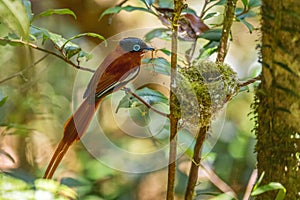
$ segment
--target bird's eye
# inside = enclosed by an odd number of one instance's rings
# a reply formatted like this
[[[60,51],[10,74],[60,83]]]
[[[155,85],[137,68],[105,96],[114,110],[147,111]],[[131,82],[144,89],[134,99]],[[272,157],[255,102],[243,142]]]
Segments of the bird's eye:
[[[133,46],[133,51],[139,51],[140,49],[140,45],[136,44],[134,45]]]

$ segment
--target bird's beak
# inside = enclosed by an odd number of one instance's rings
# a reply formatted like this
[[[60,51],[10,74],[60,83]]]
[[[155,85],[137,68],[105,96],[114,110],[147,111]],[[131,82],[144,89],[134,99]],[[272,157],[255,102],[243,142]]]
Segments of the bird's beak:
[[[155,49],[151,47],[148,46],[146,47],[142,50],[149,51],[154,51]]]

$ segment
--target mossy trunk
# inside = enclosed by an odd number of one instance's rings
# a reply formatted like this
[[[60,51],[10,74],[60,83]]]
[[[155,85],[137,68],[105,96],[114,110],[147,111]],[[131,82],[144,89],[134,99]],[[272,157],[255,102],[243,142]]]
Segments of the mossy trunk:
[[[256,152],[257,150],[258,170],[259,176],[265,171],[265,175],[262,184],[266,184],[270,182],[280,182],[287,190],[287,199],[295,200],[300,198],[300,162],[299,158],[300,154],[300,58],[300,0],[262,0],[262,7],[261,11],[262,17],[262,23],[261,27],[262,33],[261,59],[263,67],[262,74],[262,80],[257,92],[257,105],[256,109],[257,115],[257,124],[256,131],[257,139]],[[275,199],[276,192],[267,192],[256,199]]]

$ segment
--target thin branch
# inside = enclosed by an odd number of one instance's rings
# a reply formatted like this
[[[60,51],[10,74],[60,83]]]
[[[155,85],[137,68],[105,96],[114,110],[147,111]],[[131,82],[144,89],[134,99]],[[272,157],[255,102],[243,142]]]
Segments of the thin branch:
[[[231,194],[235,199],[237,199],[237,195],[233,189],[217,175],[207,164],[200,164],[202,169],[205,171],[206,175],[210,181],[212,183],[218,188],[222,191],[222,192]]]
[[[122,1],[118,4],[115,6],[121,6],[127,2],[129,0],[124,0]]]
[[[31,68],[34,67],[42,61],[47,57],[50,55],[48,54],[45,55],[38,60],[34,62],[34,63],[20,71],[16,73],[14,73],[7,77],[1,80],[0,79],[0,84],[4,84],[3,83],[12,79],[16,77],[21,76],[23,79],[23,76],[24,72],[25,72]]]
[[[12,40],[1,37],[0,36],[0,41],[6,42],[9,43],[15,43],[30,47],[31,48],[44,52],[48,54],[50,54],[64,61],[74,67],[81,70],[90,72],[94,73],[95,71],[95,70],[83,67],[80,66],[74,63],[70,60],[69,59],[54,52],[50,51],[46,49],[41,48],[34,44],[21,40],[16,39]]]
[[[250,199],[251,192],[253,187],[254,186],[257,179],[257,173],[258,173],[257,169],[254,169],[251,175],[247,185],[246,190],[244,194],[243,200],[247,200]]]
[[[176,84],[177,60],[177,51],[178,29],[178,21],[180,17],[182,11],[186,5],[183,0],[174,0],[174,10],[172,20],[172,30],[171,53],[171,73],[170,78],[171,76],[170,87],[170,140],[169,159],[168,172],[167,195],[166,200],[174,200],[175,186],[176,166],[177,144],[177,135],[178,117],[176,112],[177,102],[176,94],[174,93]]]
[[[219,2],[217,0],[217,2],[213,4],[206,8],[202,14],[202,18],[206,13],[206,12],[210,10],[212,8],[216,6]]]
[[[187,63],[189,67],[191,64],[191,63],[193,56],[194,56],[197,43],[197,38],[196,38],[191,45],[191,48],[187,50],[187,53],[186,58],[188,63]]]
[[[218,52],[216,62],[221,63],[223,63],[225,59],[228,49],[228,39],[230,34],[231,28],[233,22],[234,16],[237,0],[227,0],[226,6],[225,9],[223,27],[222,32],[222,36],[220,41],[220,45],[218,49]]]
[[[139,96],[133,92],[132,92],[130,88],[126,88],[126,87],[122,89],[125,91],[125,92],[130,94],[137,99],[142,103],[148,108],[152,110],[160,115],[165,117],[168,118],[169,118],[169,114],[164,113],[154,108]]]
[[[240,88],[251,84],[257,81],[261,80],[261,75],[260,75],[256,77],[248,80],[244,82],[240,82],[238,85],[239,88],[240,86]]]
[[[197,137],[193,152],[193,159],[191,163],[192,164],[190,169],[188,182],[185,195],[185,200],[192,200],[194,196],[194,189],[196,185],[198,178],[198,173],[201,160],[201,152],[204,141],[206,137],[206,135],[209,129],[209,125],[205,126],[201,126],[199,131]]]
[[[204,4],[202,8],[201,13],[199,17],[201,20],[204,15],[206,11],[206,8],[208,4],[210,1],[209,0],[205,0],[204,3]]]

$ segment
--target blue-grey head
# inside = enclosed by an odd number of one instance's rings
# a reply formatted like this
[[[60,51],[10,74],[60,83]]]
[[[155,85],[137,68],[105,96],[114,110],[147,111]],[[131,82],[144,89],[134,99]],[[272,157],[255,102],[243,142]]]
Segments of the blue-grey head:
[[[121,40],[120,40],[119,44],[122,48],[124,51],[129,52],[139,52],[150,51],[154,51],[154,48],[153,48],[149,46],[142,40],[138,38],[134,37],[128,37]]]

